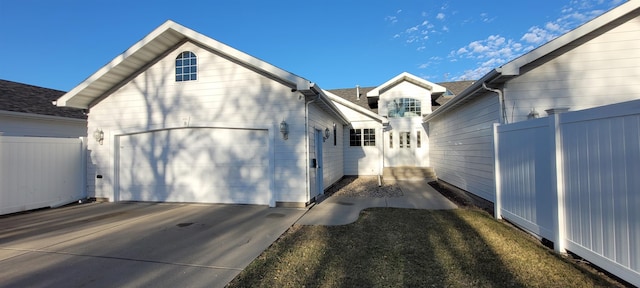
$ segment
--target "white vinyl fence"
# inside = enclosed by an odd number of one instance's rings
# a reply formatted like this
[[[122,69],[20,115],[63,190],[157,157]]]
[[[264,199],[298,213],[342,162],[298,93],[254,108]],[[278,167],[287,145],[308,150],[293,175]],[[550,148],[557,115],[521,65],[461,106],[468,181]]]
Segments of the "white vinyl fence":
[[[597,265],[636,286],[640,286],[640,100],[627,102],[505,125],[494,126],[496,193],[496,217],[502,217],[538,235],[554,242],[554,248],[560,252],[568,250]]]
[[[54,207],[70,203],[86,197],[84,180],[85,176],[85,148],[82,140],[77,138],[17,137],[0,136],[0,215],[45,207]]]

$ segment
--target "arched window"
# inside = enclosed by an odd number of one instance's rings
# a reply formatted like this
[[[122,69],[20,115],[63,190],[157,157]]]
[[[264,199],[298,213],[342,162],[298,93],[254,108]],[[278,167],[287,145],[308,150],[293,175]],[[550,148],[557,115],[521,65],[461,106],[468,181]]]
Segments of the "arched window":
[[[197,58],[194,53],[189,51],[185,51],[180,54],[176,59],[175,72],[176,81],[179,82],[186,81],[197,80]]]
[[[398,98],[400,99],[395,99],[389,102],[387,106],[388,110],[388,117],[391,118],[410,117],[421,116],[421,105],[420,100],[409,98]]]

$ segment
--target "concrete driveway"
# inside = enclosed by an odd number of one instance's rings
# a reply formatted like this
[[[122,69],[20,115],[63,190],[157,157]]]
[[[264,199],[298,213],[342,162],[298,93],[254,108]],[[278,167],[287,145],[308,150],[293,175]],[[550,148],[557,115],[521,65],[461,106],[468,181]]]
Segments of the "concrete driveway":
[[[295,222],[301,217],[305,209],[269,208],[265,206],[134,203],[90,203],[80,205],[16,215],[0,217],[0,286],[7,287],[223,287]]]

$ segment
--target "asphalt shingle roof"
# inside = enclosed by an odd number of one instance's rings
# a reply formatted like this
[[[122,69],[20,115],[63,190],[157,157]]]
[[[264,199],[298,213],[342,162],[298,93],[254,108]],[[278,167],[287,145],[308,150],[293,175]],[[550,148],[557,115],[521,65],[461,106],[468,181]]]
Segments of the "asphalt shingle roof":
[[[55,106],[51,103],[66,92],[57,90],[30,85],[4,80],[0,80],[0,110],[25,113],[54,116],[81,119],[87,119],[86,115],[79,109],[75,109]]]
[[[367,99],[366,93],[376,88],[376,87],[359,87],[360,95],[360,99],[357,98],[357,88],[353,88],[335,89],[327,90],[330,92],[338,96],[369,110],[376,113],[378,112],[378,106],[377,99]],[[450,91],[455,95],[459,94],[474,83],[474,81],[455,81],[451,82],[436,83],[446,88]]]

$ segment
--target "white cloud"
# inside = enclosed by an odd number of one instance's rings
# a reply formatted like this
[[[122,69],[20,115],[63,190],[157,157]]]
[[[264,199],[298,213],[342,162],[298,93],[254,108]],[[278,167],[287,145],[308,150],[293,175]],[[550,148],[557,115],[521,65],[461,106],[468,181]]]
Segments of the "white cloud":
[[[440,20],[444,20],[446,16],[445,15],[444,13],[438,13],[436,17],[436,19]]]
[[[387,21],[393,23],[397,23],[398,21],[397,17],[395,16],[387,16],[385,17],[385,21]]]
[[[417,31],[418,31],[418,26],[413,26],[415,27],[411,27],[405,30],[407,31],[404,32],[408,33],[411,33]]]
[[[449,32],[449,28],[447,26],[443,26],[442,29],[442,31],[447,32]]]

